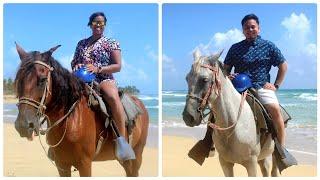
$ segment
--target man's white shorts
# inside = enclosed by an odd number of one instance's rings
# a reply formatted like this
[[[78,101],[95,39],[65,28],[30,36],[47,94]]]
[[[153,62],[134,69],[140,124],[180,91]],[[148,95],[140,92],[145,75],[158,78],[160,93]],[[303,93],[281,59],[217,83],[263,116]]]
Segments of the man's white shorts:
[[[275,91],[268,89],[261,88],[257,90],[258,96],[258,98],[262,104],[279,104],[278,100],[276,96]]]

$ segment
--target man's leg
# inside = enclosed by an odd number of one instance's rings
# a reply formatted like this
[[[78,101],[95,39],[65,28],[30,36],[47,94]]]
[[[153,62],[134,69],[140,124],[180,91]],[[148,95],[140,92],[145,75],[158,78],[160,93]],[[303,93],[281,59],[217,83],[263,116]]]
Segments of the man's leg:
[[[283,119],[280,111],[280,107],[279,104],[271,103],[273,104],[266,104],[264,105],[269,113],[270,113],[273,122],[277,131],[277,136],[279,141],[282,146],[284,146],[285,142],[285,127]]]

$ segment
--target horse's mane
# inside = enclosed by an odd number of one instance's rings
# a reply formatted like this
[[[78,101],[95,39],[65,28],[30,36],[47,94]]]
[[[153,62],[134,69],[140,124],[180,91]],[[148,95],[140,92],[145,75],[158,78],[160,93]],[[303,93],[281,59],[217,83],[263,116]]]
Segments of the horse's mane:
[[[16,76],[15,81],[15,89],[18,97],[22,96],[23,90],[23,80],[27,75],[31,73],[35,70],[33,61],[38,60],[43,61],[55,69],[51,72],[52,82],[52,91],[51,89],[52,97],[52,103],[50,103],[50,109],[56,109],[64,107],[65,111],[69,109],[75,101],[79,99],[85,92],[85,84],[73,75],[68,70],[61,66],[61,64],[51,56],[45,60],[41,59],[41,55],[39,51],[34,51],[29,53],[29,57],[25,60],[22,61],[19,69]]]
[[[224,75],[225,76],[227,76],[226,70],[225,70],[222,62],[220,60],[219,62],[219,57],[217,57],[213,55],[211,56],[202,56],[196,60],[194,62],[192,67],[194,72],[197,72],[198,73],[202,71],[204,69],[200,67],[202,66],[201,65],[209,64],[213,65],[210,63],[217,64],[218,64],[219,68],[220,68]]]

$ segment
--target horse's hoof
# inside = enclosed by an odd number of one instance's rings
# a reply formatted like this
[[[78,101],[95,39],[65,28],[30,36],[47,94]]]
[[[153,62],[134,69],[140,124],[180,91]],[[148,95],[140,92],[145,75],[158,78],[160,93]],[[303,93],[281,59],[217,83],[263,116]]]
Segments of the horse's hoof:
[[[214,157],[215,153],[215,148],[211,148],[209,152],[208,158],[209,157]]]

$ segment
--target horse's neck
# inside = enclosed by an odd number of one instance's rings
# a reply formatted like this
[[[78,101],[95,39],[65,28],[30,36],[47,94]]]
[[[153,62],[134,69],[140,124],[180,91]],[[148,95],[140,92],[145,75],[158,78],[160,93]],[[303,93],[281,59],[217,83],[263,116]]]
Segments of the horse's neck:
[[[212,107],[215,113],[216,118],[216,124],[222,127],[226,127],[229,126],[236,121],[239,108],[241,99],[241,95],[234,89],[232,84],[230,80],[227,78],[225,78],[222,74],[218,76],[220,76],[221,86],[221,93],[213,102]]]

